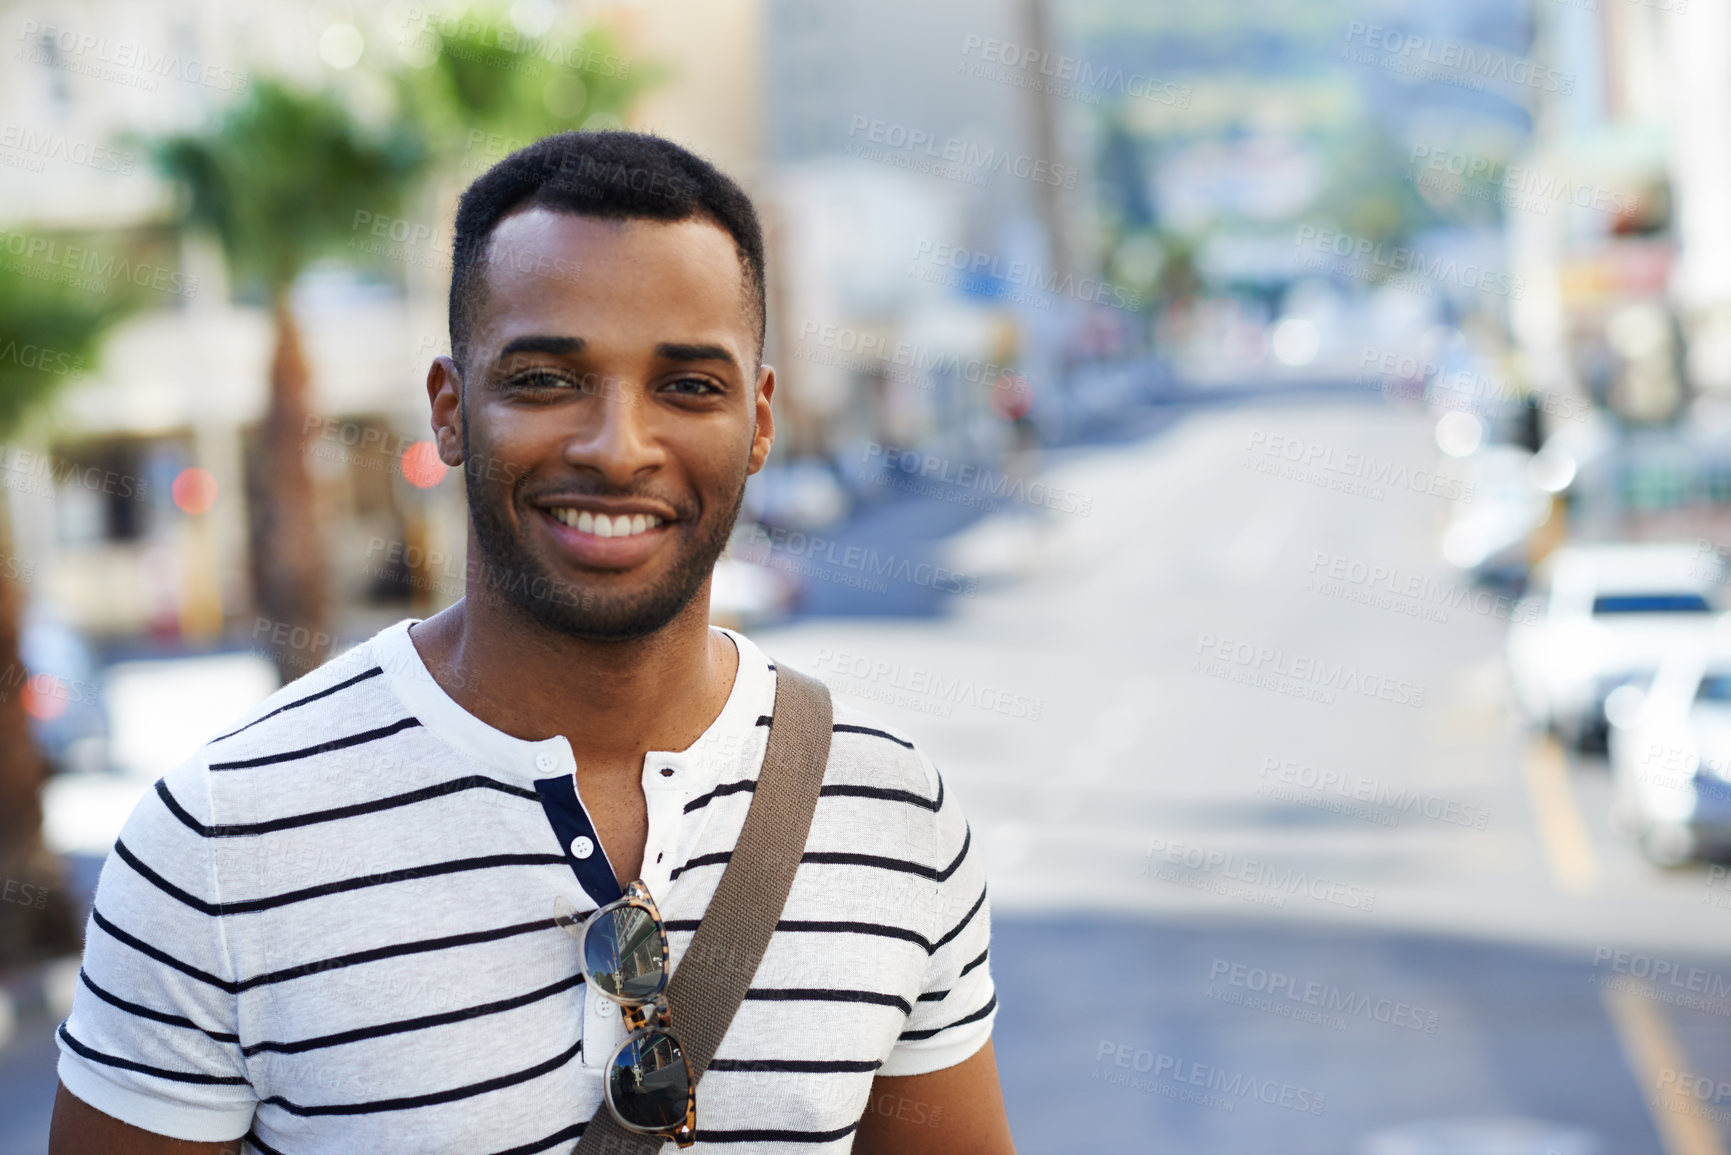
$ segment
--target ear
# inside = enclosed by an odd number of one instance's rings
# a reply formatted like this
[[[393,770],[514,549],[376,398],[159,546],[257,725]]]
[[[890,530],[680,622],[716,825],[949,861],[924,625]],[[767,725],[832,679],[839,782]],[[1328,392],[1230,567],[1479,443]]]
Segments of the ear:
[[[770,365],[761,365],[758,372],[754,401],[755,409],[754,432],[748,464],[748,474],[754,474],[762,468],[770,452],[774,438],[774,421],[771,402],[776,382],[775,369]]]
[[[431,423],[441,461],[449,467],[460,467],[464,461],[462,450],[463,432],[462,380],[460,371],[451,357],[441,356],[434,359],[429,368],[426,384],[431,408]]]

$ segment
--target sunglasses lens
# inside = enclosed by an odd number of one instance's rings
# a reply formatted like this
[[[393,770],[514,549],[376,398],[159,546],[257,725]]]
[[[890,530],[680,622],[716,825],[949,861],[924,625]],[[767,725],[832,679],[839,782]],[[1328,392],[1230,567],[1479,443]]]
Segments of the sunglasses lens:
[[[643,908],[627,905],[597,916],[588,930],[585,940],[586,963],[591,980],[607,995],[633,1001],[648,1001],[660,993],[667,979],[667,945],[665,935],[659,924]]]
[[[678,1043],[667,1033],[652,1029],[628,1041],[614,1058],[608,1074],[613,1106],[623,1120],[639,1127],[658,1129],[677,1127],[685,1121],[690,1094],[689,1070]]]

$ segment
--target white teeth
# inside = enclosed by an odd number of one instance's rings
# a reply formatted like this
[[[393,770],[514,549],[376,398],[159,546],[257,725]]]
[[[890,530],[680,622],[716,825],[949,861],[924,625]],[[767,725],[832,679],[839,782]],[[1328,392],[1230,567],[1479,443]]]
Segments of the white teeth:
[[[639,514],[610,516],[585,510],[580,511],[565,507],[556,507],[550,511],[557,520],[580,531],[604,538],[636,535],[658,527],[663,523],[662,519],[654,515]]]

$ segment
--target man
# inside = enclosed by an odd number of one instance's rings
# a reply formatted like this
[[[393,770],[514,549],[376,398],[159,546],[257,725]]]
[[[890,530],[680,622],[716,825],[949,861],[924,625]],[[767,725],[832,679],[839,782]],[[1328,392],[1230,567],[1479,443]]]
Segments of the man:
[[[762,233],[748,198],[708,163],[655,136],[606,133],[556,135],[508,157],[469,188],[458,207],[450,311],[453,355],[431,365],[427,384],[440,456],[464,471],[470,510],[468,597],[429,620],[401,622],[284,689],[158,784],[130,819],[101,876],[73,1012],[60,1030],[61,1074],[51,1152],[570,1152],[601,1101],[601,1071],[623,1030],[615,1004],[583,985],[574,944],[552,920],[556,902],[591,911],[642,878],[666,919],[676,969],[740,832],[773,720],[775,665],[746,637],[707,625],[711,572],[738,514],[746,477],[761,468],[773,442],[774,369],[761,363],[765,319]],[[697,1094],[699,1150],[999,1155],[1011,1151],[989,1036],[994,1013],[983,871],[956,801],[911,741],[839,703],[823,789],[798,877],[759,971]]]

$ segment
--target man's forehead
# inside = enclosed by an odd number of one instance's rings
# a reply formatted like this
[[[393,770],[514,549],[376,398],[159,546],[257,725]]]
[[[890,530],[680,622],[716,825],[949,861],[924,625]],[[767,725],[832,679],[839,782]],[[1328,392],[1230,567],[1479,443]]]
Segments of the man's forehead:
[[[700,314],[709,312],[729,326],[739,326],[742,349],[749,355],[755,343],[754,302],[733,237],[708,217],[696,216],[679,221],[591,216],[531,204],[503,218],[490,236],[483,264],[478,316],[482,329],[498,334],[510,314],[557,312],[563,302],[598,307],[667,294],[660,306]]]

